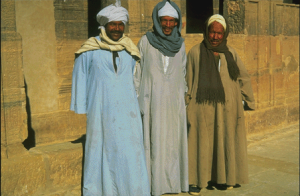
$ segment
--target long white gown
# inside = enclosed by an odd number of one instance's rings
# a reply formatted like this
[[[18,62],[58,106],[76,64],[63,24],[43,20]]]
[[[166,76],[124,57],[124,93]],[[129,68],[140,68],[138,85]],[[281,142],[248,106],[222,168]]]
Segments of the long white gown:
[[[187,134],[186,113],[184,96],[187,89],[185,79],[186,56],[184,42],[178,53],[173,57],[169,57],[169,64],[165,73],[164,58],[162,53],[150,44],[146,36],[143,36],[139,42],[138,46],[141,56],[141,70],[137,72],[137,77],[139,88],[139,95],[138,100],[143,117],[144,139],[146,154],[147,166],[151,187],[151,195],[160,195],[166,193],[174,193],[187,192],[189,187],[188,182],[188,162],[187,139]]]

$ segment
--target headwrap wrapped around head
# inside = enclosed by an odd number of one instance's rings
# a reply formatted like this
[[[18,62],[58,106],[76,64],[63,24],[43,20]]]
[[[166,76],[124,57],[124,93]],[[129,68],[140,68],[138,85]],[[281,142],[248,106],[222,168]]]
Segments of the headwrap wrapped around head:
[[[176,54],[180,49],[184,40],[181,36],[182,20],[181,12],[179,8],[175,3],[168,0],[162,0],[164,1],[158,3],[153,10],[152,16],[153,22],[153,32],[147,32],[146,35],[150,44],[155,48],[159,50],[163,55],[167,56],[174,57]],[[168,36],[164,34],[160,23],[160,17],[165,16],[170,16],[167,14],[173,15],[175,11],[172,11],[168,5],[169,3],[176,11],[178,15],[177,20],[178,24],[173,29],[172,33]],[[171,16],[172,17],[176,18],[177,17]]]
[[[212,16],[208,19],[207,26],[209,27],[210,24],[216,21],[217,22],[221,24],[223,27],[225,32],[226,30],[226,23],[225,19],[222,15],[216,14]]]
[[[175,8],[167,1],[165,5],[158,11],[158,17],[168,16],[178,19],[178,17],[179,17],[177,12]]]
[[[75,54],[77,56],[84,52],[88,51],[101,49],[106,50],[112,51],[112,52],[124,50],[125,49],[130,55],[135,56],[138,61],[141,57],[139,51],[137,47],[132,41],[131,39],[123,34],[123,35],[118,41],[114,41],[109,38],[106,33],[105,26],[108,22],[115,21],[122,21],[125,25],[129,19],[128,12],[125,8],[121,6],[120,0],[116,0],[116,4],[114,6],[113,4],[106,7],[101,10],[97,15],[97,20],[100,25],[99,30],[100,28],[100,35],[99,33],[100,40],[99,40],[95,37],[93,37],[89,38]]]
[[[108,22],[115,21],[122,21],[126,26],[126,22],[127,24],[129,18],[128,11],[123,7],[122,7],[116,3],[116,5],[114,5],[112,4],[106,7],[99,12],[96,17],[97,21],[100,25],[99,29],[101,26],[105,26]]]
[[[215,57],[213,52],[224,53],[227,63],[228,72],[230,77],[233,81],[237,81],[237,79],[240,74],[240,72],[231,52],[229,50],[227,46],[227,39],[229,32],[229,26],[227,20],[222,16],[217,14],[210,17],[205,23],[205,29],[203,35],[204,39],[200,45],[199,75],[197,95],[196,94],[196,99],[198,103],[220,103],[225,104],[225,94],[223,86],[220,75],[218,69],[218,62],[216,62]],[[219,22],[224,28],[224,35],[223,40],[218,46],[214,47],[210,45],[209,38],[209,26],[215,21]]]

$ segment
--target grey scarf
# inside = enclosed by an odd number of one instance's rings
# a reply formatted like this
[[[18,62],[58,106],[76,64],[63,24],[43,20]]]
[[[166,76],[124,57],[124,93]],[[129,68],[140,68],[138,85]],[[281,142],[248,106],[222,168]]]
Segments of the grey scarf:
[[[171,34],[172,35],[167,36],[163,33],[162,28],[160,24],[160,20],[158,16],[158,11],[164,6],[167,1],[168,0],[164,0],[156,5],[154,9],[152,14],[153,24],[153,32],[147,32],[146,35],[148,39],[148,40],[152,46],[160,51],[163,55],[167,56],[174,57],[175,55],[180,49],[184,40],[181,36],[181,33],[180,33],[182,25],[181,17],[181,12],[178,6],[173,2],[169,2],[177,11],[179,16],[178,20],[178,24],[173,30]]]

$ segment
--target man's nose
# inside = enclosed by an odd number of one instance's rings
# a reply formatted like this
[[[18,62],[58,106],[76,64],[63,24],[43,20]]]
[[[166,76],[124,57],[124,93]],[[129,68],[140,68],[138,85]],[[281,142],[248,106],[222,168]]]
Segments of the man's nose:
[[[218,34],[216,33],[214,33],[213,37],[214,39],[218,39]]]
[[[167,21],[166,24],[167,27],[170,27],[170,21]]]
[[[116,25],[115,30],[119,30],[119,25]]]

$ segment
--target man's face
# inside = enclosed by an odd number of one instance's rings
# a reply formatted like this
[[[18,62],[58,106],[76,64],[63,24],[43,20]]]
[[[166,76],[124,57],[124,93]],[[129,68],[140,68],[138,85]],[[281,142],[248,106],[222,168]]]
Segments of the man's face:
[[[211,46],[215,47],[221,44],[223,40],[224,36],[224,29],[222,25],[218,22],[214,21],[214,22],[210,24],[208,32],[208,40],[211,45]]]
[[[178,23],[177,22],[175,18],[167,16],[162,16],[164,17],[160,17],[160,23],[162,27],[163,33],[168,36],[171,34],[174,28],[175,27],[176,27]]]
[[[121,21],[112,21],[108,23],[105,26],[105,30],[107,35],[110,39],[114,41],[118,41],[123,35],[125,27],[124,23]]]

